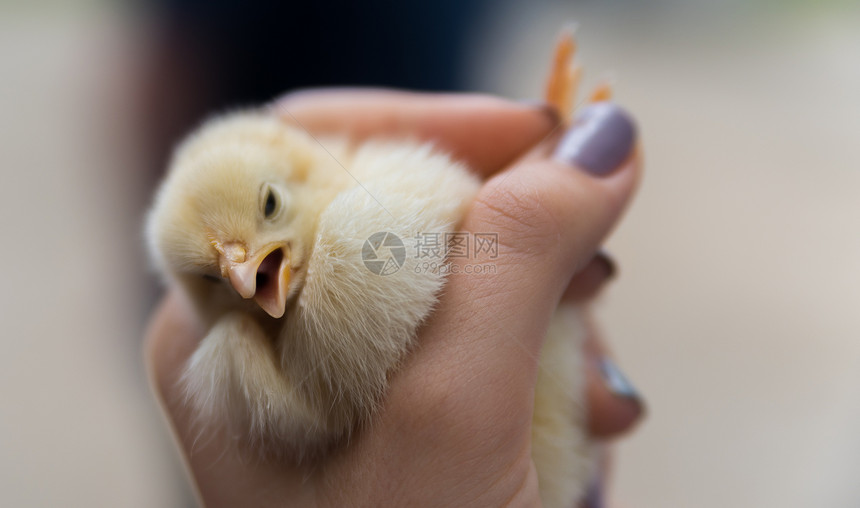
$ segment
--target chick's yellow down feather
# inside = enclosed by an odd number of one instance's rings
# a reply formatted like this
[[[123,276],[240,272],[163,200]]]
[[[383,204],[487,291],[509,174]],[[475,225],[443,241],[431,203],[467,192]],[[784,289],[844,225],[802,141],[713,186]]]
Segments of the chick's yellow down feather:
[[[182,379],[187,401],[203,426],[218,421],[257,450],[302,462],[320,456],[331,446],[341,442],[372,417],[385,392],[387,379],[412,346],[417,328],[432,310],[444,281],[444,270],[423,270],[414,254],[403,257],[403,266],[387,276],[372,272],[361,257],[369,239],[383,231],[402,241],[405,253],[416,253],[418,235],[452,233],[480,185],[466,167],[428,145],[406,141],[368,141],[354,147],[340,139],[316,139],[263,111],[243,111],[210,120],[179,146],[150,213],[147,232],[152,258],[162,274],[187,292],[208,331],[187,364]],[[584,433],[583,382],[580,347],[583,334],[577,308],[562,306],[553,319],[541,359],[534,407],[532,451],[545,507],[573,506],[593,473],[589,442]],[[444,264],[443,253],[426,252],[420,263]]]

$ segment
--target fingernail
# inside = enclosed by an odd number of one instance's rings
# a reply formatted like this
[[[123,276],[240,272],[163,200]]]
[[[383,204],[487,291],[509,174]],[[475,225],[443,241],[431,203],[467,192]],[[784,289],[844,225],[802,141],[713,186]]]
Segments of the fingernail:
[[[602,248],[595,254],[594,259],[602,264],[606,272],[606,280],[612,279],[618,274],[617,264],[614,259],[605,249]]]
[[[586,508],[604,508],[605,504],[604,505],[603,485],[602,476],[599,472],[590,484],[582,504]]]
[[[632,151],[636,135],[636,129],[631,117],[621,108],[612,102],[599,102],[584,108],[574,119],[573,124],[564,135],[556,148],[555,158],[569,164],[574,165],[595,176],[603,176],[609,174],[623,163]]]
[[[637,405],[641,405],[641,398],[638,392],[633,385],[621,371],[612,359],[604,356],[599,362],[600,371],[605,382],[610,392],[617,396],[635,401]]]
[[[517,101],[522,105],[539,111],[549,119],[552,125],[558,125],[561,121],[561,116],[559,111],[555,107],[543,100],[537,99],[525,99]]]

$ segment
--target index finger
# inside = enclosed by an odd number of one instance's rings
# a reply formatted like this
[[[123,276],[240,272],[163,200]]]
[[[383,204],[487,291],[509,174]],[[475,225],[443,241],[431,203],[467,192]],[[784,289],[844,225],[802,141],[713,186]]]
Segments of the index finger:
[[[418,93],[379,89],[322,89],[291,93],[275,101],[271,107],[279,117],[314,134],[344,134],[358,140],[374,137],[406,137],[433,142],[456,159],[464,162],[478,174],[488,176],[507,166],[548,136],[559,125],[559,117],[553,108],[545,104],[518,103],[487,95]]]

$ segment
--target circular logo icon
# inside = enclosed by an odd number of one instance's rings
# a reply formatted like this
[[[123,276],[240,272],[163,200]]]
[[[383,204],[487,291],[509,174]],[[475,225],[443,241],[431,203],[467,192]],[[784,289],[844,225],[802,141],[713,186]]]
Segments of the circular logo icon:
[[[406,254],[406,249],[401,239],[393,233],[384,231],[375,233],[364,242],[362,250],[362,259],[366,267],[374,274],[385,276],[390,275],[398,271],[404,265]]]

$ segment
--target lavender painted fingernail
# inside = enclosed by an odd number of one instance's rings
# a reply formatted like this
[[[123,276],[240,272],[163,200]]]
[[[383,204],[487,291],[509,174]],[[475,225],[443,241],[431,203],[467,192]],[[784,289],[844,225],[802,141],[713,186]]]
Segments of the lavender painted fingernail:
[[[607,280],[611,280],[617,275],[618,271],[617,264],[614,259],[604,248],[600,248],[593,258],[597,260],[602,263],[607,273],[606,278]]]
[[[603,483],[601,475],[598,474],[592,481],[589,486],[582,504],[586,508],[603,508],[605,507],[603,491]]]
[[[555,151],[555,159],[574,165],[595,176],[607,175],[620,166],[630,154],[633,148],[636,136],[636,128],[630,116],[616,104],[608,102],[599,102],[584,108],[575,118],[572,125],[561,139]]]
[[[621,371],[612,359],[608,357],[602,357],[599,364],[600,371],[609,390],[616,396],[636,401],[637,403],[641,403],[641,398],[638,392],[633,385]]]

